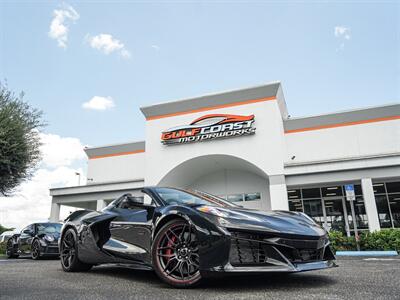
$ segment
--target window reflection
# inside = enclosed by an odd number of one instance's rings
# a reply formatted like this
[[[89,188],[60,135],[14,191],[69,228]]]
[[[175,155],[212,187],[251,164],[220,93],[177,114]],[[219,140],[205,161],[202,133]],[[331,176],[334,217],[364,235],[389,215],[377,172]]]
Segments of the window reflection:
[[[339,230],[344,232],[346,229],[346,218],[350,230],[352,231],[354,227],[351,209],[350,202],[346,200],[343,185],[336,185],[317,188],[306,188],[288,189],[289,210],[294,211],[303,211],[321,225],[325,225],[328,230]],[[373,184],[374,191],[379,220],[381,228],[390,228],[395,227],[400,228],[400,181],[394,182],[378,182]],[[368,220],[365,208],[361,185],[356,183],[354,186],[356,197],[354,203],[354,209],[357,227],[361,230],[368,230]]]
[[[400,192],[399,194],[395,194],[389,195],[389,203],[393,221],[393,226],[396,227],[400,227]]]
[[[356,220],[357,228],[360,229],[368,229],[368,220],[365,208],[363,197],[359,196],[357,196],[355,201],[353,203]],[[354,229],[353,218],[351,212],[351,208],[350,201],[346,201],[346,207],[348,214],[348,220],[350,229]]]
[[[311,200],[305,200],[303,201],[304,211],[306,214],[315,220],[315,222],[322,226],[324,222],[324,218],[323,213],[321,199],[315,199]]]
[[[344,232],[345,231],[345,227],[344,212],[342,200],[340,197],[339,199],[328,200],[326,199],[325,198],[326,222],[327,222],[326,229],[329,230],[335,230]]]

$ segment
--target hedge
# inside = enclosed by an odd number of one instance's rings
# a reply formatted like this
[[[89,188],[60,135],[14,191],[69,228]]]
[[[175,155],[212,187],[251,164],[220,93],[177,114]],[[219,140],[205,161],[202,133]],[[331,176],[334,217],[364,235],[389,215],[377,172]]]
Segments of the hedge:
[[[6,248],[6,243],[0,243],[0,255],[5,254]]]
[[[360,246],[361,250],[395,250],[400,252],[400,229],[381,229],[383,230],[370,233],[368,232],[364,232],[360,234]],[[349,237],[345,236],[342,232],[336,231],[330,231],[329,236],[331,243],[331,245],[334,251],[357,250],[356,242],[354,237]]]

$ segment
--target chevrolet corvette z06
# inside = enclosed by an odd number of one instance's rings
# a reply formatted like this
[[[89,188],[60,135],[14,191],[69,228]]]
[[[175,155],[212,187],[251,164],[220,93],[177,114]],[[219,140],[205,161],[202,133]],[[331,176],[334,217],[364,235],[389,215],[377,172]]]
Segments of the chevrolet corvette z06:
[[[195,285],[212,272],[220,273],[273,272],[299,272],[335,267],[335,258],[330,248],[326,231],[303,213],[284,211],[263,211],[246,209],[205,192],[162,187],[149,187],[142,190],[143,196],[134,196],[126,194],[115,200],[100,212],[84,210],[74,212],[67,218],[61,232],[59,243],[62,269],[68,272],[89,270],[93,266],[101,264],[117,264],[139,269],[154,270],[163,281],[175,287],[189,287]]]

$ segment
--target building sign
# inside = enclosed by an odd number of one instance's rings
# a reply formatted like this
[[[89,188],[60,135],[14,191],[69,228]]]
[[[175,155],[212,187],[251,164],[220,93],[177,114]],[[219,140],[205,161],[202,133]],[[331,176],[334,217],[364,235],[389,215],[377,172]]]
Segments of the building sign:
[[[254,134],[256,129],[253,125],[254,121],[254,115],[245,116],[222,114],[210,114],[197,119],[188,125],[174,127],[162,132],[161,138],[161,142],[166,145],[180,144],[203,141],[221,138],[235,137]]]
[[[346,197],[348,201],[354,201],[356,200],[354,186],[353,184],[348,184],[344,186],[345,188]]]

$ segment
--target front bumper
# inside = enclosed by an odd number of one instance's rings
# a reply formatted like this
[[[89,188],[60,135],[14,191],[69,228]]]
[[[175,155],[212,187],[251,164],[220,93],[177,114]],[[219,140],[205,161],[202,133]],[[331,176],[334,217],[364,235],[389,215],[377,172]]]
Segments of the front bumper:
[[[58,256],[60,255],[59,251],[58,242],[46,243],[42,242],[41,245],[41,255],[46,256]]]
[[[232,230],[230,230],[224,243],[228,248],[226,252],[228,257],[223,263],[202,269],[205,271],[218,272],[251,272],[255,273],[272,272],[301,272],[336,267],[335,257],[330,247],[330,243],[326,236],[313,236],[309,237],[288,235],[282,235],[278,236],[270,233],[260,233]]]
[[[289,264],[285,265],[253,266],[233,266],[229,263],[222,267],[215,267],[207,271],[217,272],[238,273],[270,273],[268,272],[275,273],[273,272],[282,273],[291,273],[318,270],[330,268],[337,267],[337,264],[332,260],[328,261],[321,261],[305,263],[295,264],[297,265]]]

